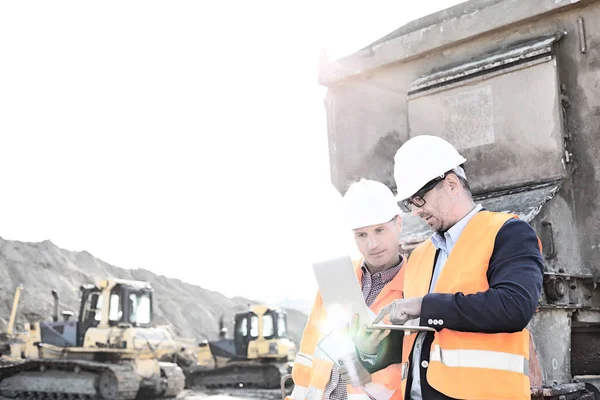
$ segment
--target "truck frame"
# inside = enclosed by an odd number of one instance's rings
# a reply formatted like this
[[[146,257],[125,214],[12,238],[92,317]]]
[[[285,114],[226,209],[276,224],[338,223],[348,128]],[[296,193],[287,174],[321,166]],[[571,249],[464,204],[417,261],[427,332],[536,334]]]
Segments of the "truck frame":
[[[325,101],[329,149],[331,182],[343,194],[351,182],[363,177],[381,181],[395,191],[393,176],[393,157],[398,148],[408,139],[420,134],[430,134],[447,138],[467,158],[466,171],[476,202],[491,210],[515,213],[533,226],[541,240],[545,265],[543,291],[537,311],[528,327],[532,334],[530,365],[531,399],[600,399],[600,294],[597,289],[600,278],[600,49],[600,0],[472,0],[412,22],[351,55],[337,60],[321,59],[318,82],[328,88]],[[403,215],[402,245],[408,252],[431,234],[427,225],[414,216]]]

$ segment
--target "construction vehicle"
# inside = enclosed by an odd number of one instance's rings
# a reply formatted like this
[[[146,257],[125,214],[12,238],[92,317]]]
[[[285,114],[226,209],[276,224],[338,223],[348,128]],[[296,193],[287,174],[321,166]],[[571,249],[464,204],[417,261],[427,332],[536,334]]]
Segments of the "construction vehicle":
[[[475,201],[490,210],[514,213],[533,226],[542,242],[545,265],[543,291],[538,308],[528,327],[532,334],[529,371],[532,399],[600,399],[600,292],[597,288],[600,275],[600,34],[600,0],[471,0],[407,24],[355,53],[337,60],[320,59],[319,83],[327,87],[326,101],[331,181],[342,195],[351,182],[363,177],[384,182],[394,191],[393,160],[395,152],[408,139],[420,134],[438,135],[450,141],[467,158],[466,171]],[[402,245],[408,253],[432,233],[418,217],[403,215]]]
[[[81,286],[79,316],[77,320],[72,320],[73,312],[64,312],[62,322],[58,318],[58,294],[53,291],[54,301],[54,311],[53,320],[27,324],[25,332],[13,336],[13,340],[10,344],[10,365],[0,366],[0,395],[11,398],[58,398],[121,399],[174,397],[183,390],[185,379],[183,372],[176,364],[159,361],[159,347],[164,353],[177,351],[177,345],[165,329],[153,327],[153,290],[147,282],[120,280],[103,280],[96,285],[90,284]],[[13,304],[13,313],[17,306]]]
[[[201,344],[197,344],[195,340],[187,338],[178,337],[173,331],[171,327],[167,325],[161,325],[156,327],[164,330],[170,345],[164,346],[164,342],[155,348],[155,353],[159,361],[170,362],[178,365],[183,371],[197,364],[197,356],[202,353],[199,350]]]
[[[249,307],[248,311],[237,313],[234,318],[234,339],[226,339],[222,321],[220,328],[220,339],[199,348],[198,365],[186,371],[186,380],[188,388],[214,387],[239,387],[278,388],[282,377],[291,370],[291,363],[295,356],[296,350],[295,344],[288,338],[285,312],[281,309],[264,305],[256,305]]]
[[[24,357],[21,352],[21,349],[24,343],[23,335],[16,335],[14,330],[20,296],[23,289],[22,285],[19,285],[16,289],[7,330],[5,333],[0,333],[0,365],[9,364],[19,361]]]
[[[194,349],[194,356],[196,364],[197,369],[211,369],[215,368],[216,364],[215,358],[211,351],[210,344],[208,340],[205,339],[198,342]],[[222,339],[226,339],[223,336]]]

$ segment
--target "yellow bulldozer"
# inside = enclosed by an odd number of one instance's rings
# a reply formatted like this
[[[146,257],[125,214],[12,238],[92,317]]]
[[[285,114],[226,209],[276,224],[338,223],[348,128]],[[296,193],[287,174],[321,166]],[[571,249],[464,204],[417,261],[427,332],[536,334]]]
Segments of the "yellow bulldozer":
[[[233,339],[227,339],[225,330],[221,321],[219,340],[210,342],[206,341],[199,343],[196,356],[196,365],[186,370],[186,383],[189,388],[214,387],[237,387],[278,388],[282,377],[289,372],[296,353],[296,345],[288,337],[285,311],[281,309],[264,305],[253,305],[248,310],[236,314],[234,318],[234,332]]]
[[[165,328],[153,326],[153,290],[147,282],[120,280],[104,280],[96,284],[83,285],[80,289],[80,303],[78,320],[72,319],[73,313],[64,311],[62,322],[58,318],[58,294],[54,292],[54,310],[53,321],[26,324],[25,331],[18,334],[13,333],[16,306],[20,289],[17,290],[7,334],[0,342],[0,351],[3,362],[0,366],[0,395],[11,398],[96,399],[120,399],[175,397],[184,389],[185,377],[181,368],[173,363],[159,361],[160,355],[178,351],[177,344]]]

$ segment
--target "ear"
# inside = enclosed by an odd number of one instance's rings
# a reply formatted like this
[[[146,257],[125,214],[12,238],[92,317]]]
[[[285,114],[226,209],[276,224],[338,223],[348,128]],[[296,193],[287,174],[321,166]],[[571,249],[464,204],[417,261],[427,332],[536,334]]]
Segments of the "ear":
[[[395,221],[395,223],[399,233],[402,232],[402,219],[400,215],[397,215]]]
[[[451,192],[455,192],[461,187],[461,183],[457,176],[456,175],[452,173],[447,175],[444,180],[445,180],[445,184],[447,185]]]

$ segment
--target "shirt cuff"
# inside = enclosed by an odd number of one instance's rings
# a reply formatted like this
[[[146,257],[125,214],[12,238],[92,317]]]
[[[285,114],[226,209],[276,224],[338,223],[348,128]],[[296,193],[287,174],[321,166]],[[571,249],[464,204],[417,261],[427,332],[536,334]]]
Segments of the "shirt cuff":
[[[377,361],[378,354],[368,354],[364,353],[357,348],[357,352],[359,356],[360,360],[370,364],[374,366],[376,363],[376,359]]]

